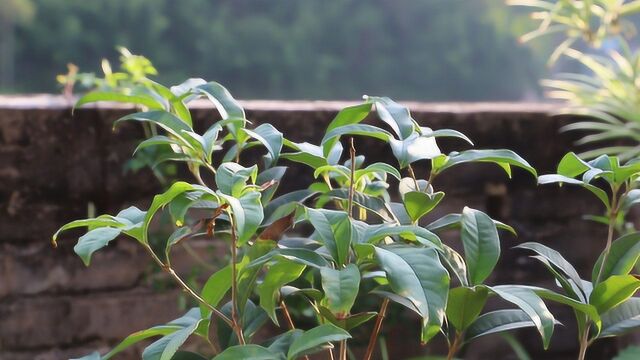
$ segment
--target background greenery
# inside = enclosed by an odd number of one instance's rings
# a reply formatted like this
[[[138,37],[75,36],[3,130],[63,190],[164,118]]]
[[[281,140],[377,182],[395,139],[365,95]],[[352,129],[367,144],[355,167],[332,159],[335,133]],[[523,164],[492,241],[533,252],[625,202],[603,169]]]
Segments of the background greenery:
[[[120,0],[98,1],[74,0],[1,0],[0,5],[0,92],[58,92],[55,74],[65,73],[68,61],[78,65],[81,71],[99,71],[100,58],[106,57],[118,64],[116,46],[121,45],[152,60],[160,72],[159,82],[177,83],[190,76],[198,76],[227,84],[238,98],[332,99],[357,99],[363,94],[384,94],[402,100],[518,100],[539,97],[537,81],[544,70],[545,52],[519,45],[516,38],[531,24],[525,14],[505,5],[503,0],[297,0],[182,0]]]

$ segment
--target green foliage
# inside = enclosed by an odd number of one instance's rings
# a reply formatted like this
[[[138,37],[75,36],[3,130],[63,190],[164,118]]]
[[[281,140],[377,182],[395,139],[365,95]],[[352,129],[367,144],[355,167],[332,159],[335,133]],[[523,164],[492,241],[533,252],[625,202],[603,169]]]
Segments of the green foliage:
[[[637,161],[632,161],[622,165],[617,157],[604,155],[587,162],[572,153],[567,153],[558,165],[557,174],[539,176],[539,184],[554,183],[576,185],[586,189],[598,200],[603,203],[606,211],[603,221],[608,227],[608,236],[603,250],[593,267],[590,281],[582,279],[574,267],[556,251],[538,243],[524,243],[517,247],[537,253],[531,257],[541,262],[555,279],[564,294],[560,294],[544,289],[531,289],[542,298],[570,306],[574,311],[579,334],[580,350],[579,358],[584,359],[587,347],[594,341],[603,337],[617,336],[640,326],[635,318],[638,313],[636,307],[638,298],[633,296],[640,287],[640,282],[635,275],[630,275],[640,256],[638,245],[640,233],[634,232],[614,240],[615,227],[618,221],[635,202],[636,197],[634,187],[640,173]]]
[[[461,213],[433,219],[434,210],[446,195],[432,185],[439,174],[461,163],[494,163],[511,175],[511,165],[535,175],[535,170],[523,159],[509,150],[464,150],[443,155],[436,142],[442,135],[470,142],[464,135],[452,130],[433,130],[418,125],[407,108],[387,98],[366,96],[362,104],[339,111],[319,145],[291,142],[269,123],[252,129],[239,102],[220,84],[192,79],[170,88],[149,82],[143,74],[135,81],[149,85],[147,90],[159,107],[130,114],[117,121],[152,123],[161,132],[141,142],[140,148],[162,147],[172,154],[164,160],[184,163],[196,182],[175,181],[162,193],[154,197],[146,212],[132,207],[113,216],[105,215],[66,224],[53,236],[72,228],[87,227],[87,234],[79,238],[75,250],[87,265],[91,255],[122,234],[135,239],[151,257],[199,305],[181,319],[131,335],[111,352],[99,358],[105,359],[142,339],[157,338],[143,353],[143,359],[197,358],[201,355],[177,351],[191,337],[198,337],[210,344],[215,359],[295,359],[320,351],[332,351],[337,343],[343,360],[353,331],[375,318],[381,322],[388,307],[398,304],[414,313],[423,330],[419,340],[423,343],[442,333],[451,341],[450,354],[456,354],[464,344],[483,335],[523,327],[535,327],[547,347],[556,321],[541,299],[555,300],[561,296],[546,290],[519,285],[485,285],[498,261],[501,251],[498,229],[514,230],[478,210],[464,207]],[[173,246],[200,235],[227,244],[230,254],[229,263],[209,276],[201,289],[184,281],[171,265]],[[360,135],[385,144],[396,157],[397,166],[378,162],[368,163],[363,155],[358,155],[351,140],[347,157],[341,139]],[[274,193],[287,168],[276,166],[283,160],[307,166],[319,180],[303,191]],[[221,117],[202,134],[195,132],[187,105],[196,98],[210,99]],[[594,290],[595,307],[605,312],[624,301],[634,285],[625,277],[610,297],[611,287]],[[175,230],[159,247],[150,243],[149,234],[156,218],[167,211],[172,217]],[[264,343],[256,343],[252,337],[269,321],[284,328],[283,317],[289,330]],[[460,254],[440,239],[438,232],[457,228],[464,253]],[[261,164],[241,165],[246,148],[263,147],[266,160]],[[498,296],[517,309],[482,314],[488,298]],[[607,269],[625,270],[634,258],[622,255],[602,261]],[[80,104],[103,100],[122,90],[97,90],[82,97]],[[309,330],[296,329],[292,314],[313,313]],[[377,123],[359,124],[368,114],[375,115],[391,132],[379,128]],[[412,166],[424,166],[429,169],[428,179],[417,179]],[[379,308],[370,309],[372,293],[382,298]],[[287,303],[294,295],[302,299],[290,313]],[[615,170],[609,178],[625,181]],[[425,227],[420,220],[431,217],[431,224]],[[295,225],[296,237],[286,236]],[[374,346],[380,328],[372,336]],[[138,103],[138,98],[122,98]]]

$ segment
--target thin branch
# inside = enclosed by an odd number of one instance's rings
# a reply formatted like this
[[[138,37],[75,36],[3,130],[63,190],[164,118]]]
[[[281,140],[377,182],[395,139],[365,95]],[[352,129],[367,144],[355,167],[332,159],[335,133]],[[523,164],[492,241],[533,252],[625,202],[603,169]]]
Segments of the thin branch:
[[[341,342],[340,340],[340,347],[339,349],[340,355],[339,359],[342,360],[347,360],[347,342],[346,340],[342,340]]]
[[[419,184],[418,184],[416,176],[413,169],[411,165],[408,165],[408,169],[410,176],[413,180],[415,187],[415,191],[420,191]]]
[[[231,249],[231,258],[232,280],[231,293],[232,311],[231,311],[233,327],[237,337],[240,345],[244,345],[245,341],[242,328],[239,321],[238,317],[237,300],[237,253],[237,236],[235,228],[235,221],[231,221],[231,236],[232,240]],[[229,219],[233,219],[232,214],[228,212]]]
[[[450,346],[449,351],[447,355],[447,360],[452,360],[459,350],[462,343],[463,334],[459,332],[456,332],[455,338],[453,344]]]
[[[349,217],[352,217],[353,200],[355,183],[356,150],[355,150],[353,138],[350,138],[350,150],[351,168],[349,189],[348,198],[348,213]]]
[[[162,262],[152,250],[149,245],[145,245],[144,248],[150,255],[155,262],[177,282],[183,290],[200,303],[206,307],[210,310],[217,316],[230,326],[232,326],[232,321],[224,314],[207,302],[184,282],[176,272],[168,265]]]
[[[363,360],[370,360],[373,354],[375,347],[377,339],[381,330],[383,321],[386,315],[387,310],[389,303],[389,299],[385,298],[378,313],[374,327],[370,337],[369,343]]]
[[[290,329],[291,330],[295,330],[296,328],[293,322],[292,318],[284,301],[285,300],[281,300],[280,303],[283,314],[285,318]],[[310,360],[308,356],[306,354],[304,357],[305,360]]]

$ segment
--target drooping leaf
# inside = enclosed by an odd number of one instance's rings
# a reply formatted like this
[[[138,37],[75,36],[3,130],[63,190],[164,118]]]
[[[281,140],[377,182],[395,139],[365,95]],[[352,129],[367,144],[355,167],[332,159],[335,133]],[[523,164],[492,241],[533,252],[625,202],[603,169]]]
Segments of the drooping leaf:
[[[297,279],[302,273],[306,266],[286,259],[281,259],[281,260],[273,264],[268,270],[262,282],[257,288],[260,299],[260,306],[264,309],[275,324],[279,324],[275,312],[280,295],[280,288],[285,285]]]
[[[77,243],[74,247],[74,251],[82,260],[86,266],[90,266],[91,257],[94,252],[108,245],[109,242],[117,237],[121,233],[120,229],[108,227],[101,227],[90,231],[81,237],[79,239]]]
[[[177,331],[168,334],[153,343],[144,349],[142,356],[142,360],[171,360],[173,356],[183,344],[191,334],[195,331],[202,320],[199,309],[194,308],[182,317],[167,324],[167,325],[180,327]]]
[[[262,221],[264,216],[263,212],[263,208],[260,202],[261,195],[256,190],[242,195],[239,199],[225,194],[219,193],[220,198],[224,199],[230,206],[238,239],[238,246],[244,245],[256,232]]]
[[[382,268],[386,273],[391,287],[395,293],[406,298],[416,307],[411,310],[416,310],[423,319],[423,328],[421,342],[426,342],[438,332],[442,324],[444,317],[449,285],[449,277],[446,269],[442,266],[434,249],[412,247],[408,246],[392,246],[385,248],[375,247],[376,256]]]
[[[461,237],[464,249],[465,259],[467,264],[469,281],[471,285],[476,285],[480,284],[490,275],[498,261],[500,254],[500,241],[498,235],[497,228],[491,218],[487,215],[480,211],[465,207],[463,210],[461,220]]]
[[[449,229],[456,229],[460,228],[462,216],[462,214],[451,213],[444,216],[427,225],[426,228],[432,231],[439,231]],[[510,226],[497,220],[492,220],[498,229],[505,230],[509,232],[514,235],[517,235],[516,231]]]
[[[267,161],[267,165],[270,166],[274,164],[278,160],[283,144],[283,134],[270,124],[264,123],[252,130],[245,128],[245,132],[255,139],[261,142],[267,149],[269,156]]]
[[[191,127],[179,118],[169,112],[156,110],[158,111],[139,112],[125,116],[115,121],[114,126],[124,121],[128,121],[132,120],[156,124],[175,137],[181,140],[183,144],[190,144],[183,136],[183,131],[190,132],[194,130]]]
[[[542,300],[534,291],[526,287],[511,285],[502,285],[498,286],[490,287],[490,290],[494,292],[503,299],[514,304],[526,313],[529,318],[535,325],[542,338],[544,348],[548,348],[553,332],[555,323],[555,319]]]
[[[107,102],[117,102],[138,105],[146,107],[151,110],[163,110],[162,104],[157,102],[153,97],[141,94],[135,95],[130,95],[112,91],[93,91],[84,95],[78,100],[74,106],[74,108],[78,108],[86,104],[104,101]]]
[[[609,202],[609,198],[606,192],[601,189],[597,187],[579,180],[567,177],[560,175],[543,175],[538,178],[538,184],[560,183],[561,185],[565,183],[569,184],[578,185],[588,190],[593,194],[604,204],[607,209],[610,207]]]
[[[322,287],[325,293],[327,307],[333,314],[344,315],[348,314],[354,303],[358,294],[360,282],[360,273],[356,264],[348,264],[345,268],[336,270],[328,267],[324,267],[320,269],[322,282]]]
[[[232,270],[230,266],[225,266],[225,267],[217,271],[209,277],[202,289],[201,296],[209,305],[216,307],[224,297],[231,287],[232,278],[231,276]],[[200,310],[204,318],[212,311],[206,306],[200,304]]]
[[[408,108],[401,105],[386,97],[367,97],[367,101],[373,102],[376,107],[376,111],[381,120],[391,127],[400,139],[405,139],[415,132],[416,126],[415,121],[412,119]]]
[[[574,285],[578,287],[584,296],[584,290],[582,285],[582,281],[576,270],[559,252],[539,243],[531,242],[527,242],[514,247],[517,248],[527,249],[535,252],[548,261],[553,266],[563,273],[562,274],[572,281]]]
[[[479,337],[491,334],[527,327],[535,327],[535,324],[525,312],[519,309],[510,309],[506,310],[499,310],[480,315],[468,328],[465,334],[465,341],[469,342]]]
[[[449,154],[442,164],[434,168],[437,174],[443,171],[459,164],[471,162],[490,162],[498,164],[500,166],[511,176],[510,166],[514,166],[519,167],[529,172],[534,176],[537,176],[537,172],[528,162],[511,150],[501,149],[497,150],[468,150],[457,153]]]

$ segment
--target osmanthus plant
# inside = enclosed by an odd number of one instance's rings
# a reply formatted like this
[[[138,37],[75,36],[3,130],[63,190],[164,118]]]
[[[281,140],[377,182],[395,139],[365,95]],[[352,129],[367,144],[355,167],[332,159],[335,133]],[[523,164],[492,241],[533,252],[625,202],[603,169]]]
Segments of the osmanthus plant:
[[[536,175],[534,168],[510,150],[469,150],[442,154],[435,140],[440,137],[455,137],[470,142],[463,134],[452,130],[435,130],[419,126],[407,109],[387,98],[366,97],[361,104],[342,109],[329,125],[320,145],[290,142],[270,124],[251,127],[240,104],[220,84],[191,78],[181,85],[128,98],[131,103],[144,104],[149,110],[125,116],[116,122],[136,121],[154,124],[164,131],[141,142],[138,149],[154,146],[170,149],[172,154],[161,160],[185,162],[196,183],[178,181],[153,199],[147,211],[132,207],[115,214],[74,221],[62,227],[53,237],[54,244],[60,232],[83,226],[89,231],[79,238],[74,250],[88,266],[93,253],[123,234],[136,240],[150,256],[198,305],[177,320],[132,334],[107,354],[92,353],[82,359],[109,359],[134,344],[149,338],[158,338],[143,350],[142,359],[297,359],[324,350],[329,358],[346,359],[351,330],[374,321],[364,359],[371,359],[387,310],[392,301],[414,312],[420,320],[422,344],[442,332],[450,344],[449,358],[453,358],[465,343],[487,334],[523,327],[536,327],[547,347],[556,322],[535,289],[518,285],[489,286],[485,283],[500,258],[499,228],[513,230],[478,210],[464,208],[461,214],[449,214],[423,227],[423,221],[445,196],[432,185],[439,174],[465,162],[493,162],[510,174],[513,165]],[[191,286],[174,269],[171,262],[173,246],[196,236],[229,244],[229,263],[211,275],[201,287]],[[355,150],[352,138],[346,153],[341,139],[356,136],[372,137],[388,144],[399,166],[378,162],[368,163]],[[281,159],[308,165],[318,180],[305,190],[275,193],[286,169],[278,164]],[[200,97],[211,100],[222,118],[200,134],[194,130],[187,102]],[[159,245],[148,242],[155,217],[164,212],[171,215],[176,230]],[[437,233],[450,228],[459,229],[463,255],[442,242]],[[480,315],[489,296],[497,296],[516,307]],[[199,339],[211,349],[206,355],[179,350],[189,338]],[[248,148],[264,148],[264,163],[240,165]],[[270,320],[284,330],[263,342],[254,335]],[[419,161],[430,167],[428,179],[417,179],[412,167]],[[99,92],[80,98],[79,104],[113,98],[109,93]],[[384,128],[362,121],[374,112]],[[355,311],[373,298],[379,302],[374,308]],[[293,319],[302,309],[312,314],[311,319]],[[307,331],[295,326],[304,323]]]
[[[631,274],[640,256],[640,233],[636,232],[626,234],[614,240],[614,236],[616,225],[631,207],[640,201],[640,190],[633,188],[640,175],[640,162],[631,162],[621,165],[618,158],[604,155],[588,162],[583,161],[573,153],[567,153],[558,165],[557,174],[539,176],[539,184],[557,183],[581,186],[593,194],[605,207],[606,215],[592,218],[608,226],[608,233],[604,249],[595,263],[589,280],[582,279],[574,267],[556,251],[538,243],[524,243],[517,247],[536,252],[533,258],[542,262],[556,280],[563,291],[562,295],[544,289],[532,288],[538,295],[544,298],[570,306],[575,312],[580,345],[579,359],[584,359],[588,346],[598,339],[621,335],[640,327],[640,298],[633,296],[640,287],[640,281],[636,274]]]

